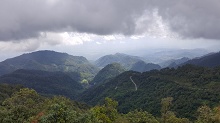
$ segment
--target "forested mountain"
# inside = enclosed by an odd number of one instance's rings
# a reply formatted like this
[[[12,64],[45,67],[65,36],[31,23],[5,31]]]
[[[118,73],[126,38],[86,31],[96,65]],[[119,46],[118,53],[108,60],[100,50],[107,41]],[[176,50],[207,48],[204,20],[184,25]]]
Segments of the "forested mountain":
[[[6,60],[2,62],[0,62],[0,75],[1,75],[12,72],[18,69],[40,70],[47,71],[53,71],[72,72],[78,72],[84,74],[89,74],[86,76],[91,76],[97,73],[98,72],[98,68],[97,68],[91,64],[89,62],[85,57],[79,56],[75,56],[69,55],[66,53],[61,53],[53,51],[36,51],[38,52],[34,52],[26,54],[25,54],[9,59]]]
[[[151,63],[146,63],[143,61],[139,61],[137,62],[134,64],[133,64],[131,69],[129,69],[135,71],[140,72],[144,72],[156,69],[157,70],[162,68],[159,66],[159,65]]]
[[[123,67],[118,63],[114,63],[110,64],[106,66],[98,72],[98,73],[91,82],[91,84],[97,84],[102,83],[108,80],[109,79],[113,78],[122,73],[123,72],[125,72],[125,68]]]
[[[196,58],[188,61],[182,64],[192,64],[200,66],[209,67],[213,67],[220,66],[220,52],[216,53],[214,53],[206,55],[202,57]]]
[[[170,97],[174,97],[172,109],[176,111],[177,116],[192,118],[192,119],[196,117],[196,110],[201,106],[205,104],[211,106],[217,105],[220,100],[220,68],[215,68],[211,69],[189,65],[185,65],[176,69],[169,69],[169,68],[147,72],[142,73],[129,71],[123,73],[106,83],[100,85],[90,89],[86,91],[80,96],[79,100],[87,103],[93,105],[102,102],[105,97],[111,97],[119,102],[119,111],[125,113],[135,109],[142,109],[147,111],[155,115],[158,115],[160,111],[160,102],[161,98]]]
[[[132,66],[135,63],[141,60],[141,58],[140,57],[127,55],[125,54],[117,53],[113,55],[107,55],[102,57],[95,61],[96,66],[100,67],[104,67],[109,64],[114,63],[119,63],[124,67],[129,70]]]
[[[83,88],[81,84],[66,74],[61,72],[51,72],[36,70],[16,70],[16,71],[9,74],[4,75],[0,77],[0,83],[5,83],[9,84],[14,85],[18,84],[23,86],[26,87],[35,89],[38,93],[45,95],[61,95],[74,99],[79,93],[83,91]],[[78,79],[77,76],[76,79]]]
[[[164,62],[158,64],[163,68],[168,67],[175,67],[183,63],[189,61],[187,60],[191,60],[189,58],[185,57],[178,59],[171,59]]]
[[[166,68],[160,69],[160,65],[150,64],[146,64],[137,57],[124,59],[121,62],[129,61],[123,66],[118,63],[107,64],[102,70],[101,69],[92,81],[85,80],[97,73],[97,68],[92,65],[83,57],[77,57],[51,51],[41,51],[27,54],[26,54],[1,62],[0,65],[4,66],[0,70],[9,72],[13,70],[16,71],[0,76],[0,83],[6,83],[11,85],[0,84],[0,102],[3,102],[0,106],[0,122],[12,122],[11,117],[19,117],[18,123],[33,121],[46,122],[57,122],[60,117],[64,119],[66,118],[77,123],[82,122],[88,123],[109,122],[123,122],[130,123],[143,122],[156,123],[163,122],[165,116],[168,123],[176,123],[172,121],[178,121],[178,123],[189,123],[189,119],[179,118],[176,117],[184,117],[188,118],[192,121],[196,120],[199,123],[205,111],[211,112],[209,120],[207,123],[211,122],[218,121],[218,109],[212,107],[218,106],[220,101],[220,67],[213,67],[218,65],[219,53],[207,55],[198,59],[199,63],[208,63],[208,65],[214,65],[211,68],[192,65],[184,65],[177,68]],[[76,102],[72,102],[64,97],[58,97],[52,98],[42,97],[42,95],[51,97],[53,95],[61,95],[95,106],[90,109],[85,105]],[[88,86],[91,88],[84,88],[82,82],[88,82],[94,86]],[[127,71],[123,67],[127,65],[127,69],[133,65],[132,69],[141,72]],[[35,89],[41,96],[32,90],[22,89],[24,87]],[[119,58],[127,57],[127,55],[121,54],[116,54]],[[164,109],[163,105],[167,106],[172,107]],[[34,105],[38,109],[31,109]],[[19,93],[12,94],[20,89]],[[181,61],[187,59],[187,57],[179,60]],[[119,102],[118,103],[110,99],[111,98]],[[179,63],[178,59],[175,64]],[[22,86],[14,86],[18,84]],[[16,111],[20,113],[15,114]],[[135,58],[137,58],[135,63]],[[63,115],[58,115],[60,113]]]

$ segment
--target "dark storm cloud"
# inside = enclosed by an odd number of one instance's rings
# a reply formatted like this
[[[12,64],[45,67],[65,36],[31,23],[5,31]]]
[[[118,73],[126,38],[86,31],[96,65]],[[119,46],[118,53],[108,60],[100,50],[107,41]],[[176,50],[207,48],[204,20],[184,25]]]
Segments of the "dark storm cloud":
[[[34,37],[38,37],[40,32],[52,31],[53,32],[72,31],[92,33],[103,35],[106,34],[121,33],[127,35],[133,34],[135,27],[135,18],[141,15],[143,10],[145,6],[143,0],[141,0],[138,2],[131,0],[67,0],[30,0],[32,1],[24,0],[0,0],[0,18],[1,16],[0,25],[0,40],[16,40]]]
[[[41,32],[55,32],[72,31],[90,33],[101,35],[110,34],[119,34],[130,35],[142,32],[136,30],[137,25],[136,21],[147,11],[151,12],[156,7],[159,15],[162,16],[163,20],[168,23],[172,31],[176,32],[186,38],[197,38],[220,39],[220,35],[218,34],[220,31],[220,4],[219,0],[15,0],[0,0],[0,40],[5,41],[26,39],[39,37]]]
[[[175,32],[179,33],[181,35],[186,38],[197,38],[216,39],[220,39],[220,9],[220,1],[218,0],[155,0],[154,5],[158,7],[159,13],[163,18],[166,21],[170,24],[171,29]]]

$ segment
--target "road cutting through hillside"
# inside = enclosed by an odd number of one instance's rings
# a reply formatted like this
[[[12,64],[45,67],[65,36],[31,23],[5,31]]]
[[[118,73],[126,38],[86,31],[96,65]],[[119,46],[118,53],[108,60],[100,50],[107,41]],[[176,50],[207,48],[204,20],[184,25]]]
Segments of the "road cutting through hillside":
[[[135,90],[136,92],[138,88],[137,87],[136,83],[133,81],[132,76],[130,76],[130,79],[135,86]]]

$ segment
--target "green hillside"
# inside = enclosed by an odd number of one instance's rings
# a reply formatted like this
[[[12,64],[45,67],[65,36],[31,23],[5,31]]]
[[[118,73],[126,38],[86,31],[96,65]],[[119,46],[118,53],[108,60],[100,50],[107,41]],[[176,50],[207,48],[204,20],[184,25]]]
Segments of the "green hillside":
[[[115,63],[110,64],[108,65],[98,72],[98,73],[91,82],[91,84],[97,84],[102,83],[107,80],[115,77],[123,72],[125,72],[125,68],[120,65],[121,64]]]
[[[129,69],[135,71],[140,72],[144,72],[156,69],[157,70],[161,69],[161,67],[159,65],[151,63],[146,63],[143,61],[139,61],[137,62],[134,64],[133,64],[131,69]]]
[[[196,117],[196,111],[200,106],[205,105],[214,106],[218,104],[220,100],[220,68],[215,68],[211,69],[189,65],[187,65],[176,69],[171,69],[167,68],[159,71],[155,70],[148,72],[140,73],[131,71],[123,73],[106,83],[95,87],[88,90],[83,93],[79,99],[80,100],[92,105],[102,102],[105,97],[111,97],[119,102],[119,111],[126,113],[132,110],[137,109],[142,109],[147,111],[155,115],[159,115],[160,109],[160,102],[162,98],[169,97],[174,97],[172,110],[176,111],[177,116],[192,118],[192,119]],[[137,91],[135,90],[135,86],[132,80],[134,81],[137,86]]]
[[[96,66],[100,67],[104,67],[109,64],[115,63],[119,63],[120,64],[124,67],[129,70],[132,66],[135,63],[141,60],[142,58],[136,56],[132,56],[120,53],[115,53],[117,54],[110,55],[106,55],[102,57],[95,61]]]
[[[64,73],[60,72],[51,72],[36,70],[16,70],[15,72],[1,76],[0,79],[0,83],[5,83],[13,85],[20,84],[18,85],[22,85],[25,87],[31,88],[35,89],[38,93],[45,95],[62,95],[73,99],[77,97],[78,94],[84,90],[82,86],[79,82],[75,81],[79,78],[76,78],[76,80],[72,79],[71,77]],[[71,75],[73,76],[73,72]]]
[[[69,55],[66,53],[61,53],[53,51],[36,51],[38,52],[34,52],[26,54],[25,54],[9,59],[6,60],[2,62],[0,62],[0,75],[6,74],[14,71],[18,69],[38,70],[48,71],[52,71],[71,72],[76,72],[81,73],[81,74],[89,79],[93,78],[96,73],[98,72],[98,68],[91,64],[89,62],[85,57],[79,56],[75,56]]]

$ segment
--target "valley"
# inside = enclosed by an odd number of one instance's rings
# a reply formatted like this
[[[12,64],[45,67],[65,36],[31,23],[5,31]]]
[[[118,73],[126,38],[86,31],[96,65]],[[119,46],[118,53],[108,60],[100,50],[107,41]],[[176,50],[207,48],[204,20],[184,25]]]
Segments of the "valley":
[[[220,123],[220,8],[220,0],[0,0],[0,123]]]
[[[192,121],[197,120],[197,110],[203,106],[216,107],[219,105],[220,97],[220,70],[219,68],[220,64],[218,56],[220,52],[189,60],[186,58],[174,60],[170,60],[166,63],[176,62],[175,66],[163,67],[153,63],[146,63],[143,58],[139,57],[122,54],[108,55],[101,58],[94,64],[90,63],[86,58],[79,56],[73,56],[63,53],[51,51],[39,51],[22,55],[14,58],[8,59],[0,63],[1,72],[0,81],[0,87],[4,88],[0,94],[1,96],[0,101],[2,104],[0,107],[4,108],[4,101],[13,97],[13,94],[24,88],[34,89],[43,98],[53,99],[53,97],[58,98],[68,98],[77,101],[77,105],[84,108],[85,112],[103,104],[107,98],[117,101],[118,104],[117,109],[118,113],[127,114],[134,111],[139,111],[135,113],[143,111],[147,112],[156,117],[161,117],[161,99],[171,99],[168,97],[172,97],[172,105],[169,110],[174,111],[176,114],[171,116],[186,118]],[[82,109],[78,108],[77,110],[83,114]]]

